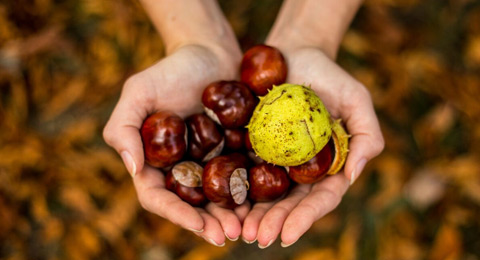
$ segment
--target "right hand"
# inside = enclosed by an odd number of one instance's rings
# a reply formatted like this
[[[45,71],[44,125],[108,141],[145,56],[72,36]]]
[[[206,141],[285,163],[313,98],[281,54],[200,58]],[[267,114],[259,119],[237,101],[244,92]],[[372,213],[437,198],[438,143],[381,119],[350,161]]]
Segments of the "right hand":
[[[133,76],[126,81],[120,98],[104,130],[104,140],[120,154],[133,179],[140,203],[146,210],[165,218],[178,225],[195,233],[211,243],[220,246],[224,244],[226,236],[231,239],[239,238],[241,231],[241,223],[248,212],[250,205],[244,205],[234,210],[227,210],[210,203],[203,209],[193,207],[183,201],[175,194],[165,188],[164,176],[161,171],[148,165],[144,164],[144,156],[140,130],[143,122],[147,116],[158,111],[169,110],[183,117],[202,111],[201,98],[202,91],[209,83],[220,80],[230,80],[236,78],[241,55],[240,49],[226,49],[213,45],[203,45],[189,44],[178,48],[165,58],[149,68]]]
[[[349,152],[345,165],[344,170],[335,175],[326,178],[314,184],[308,184],[297,185],[286,197],[279,201],[255,204],[245,220],[242,235],[244,240],[251,241],[257,240],[260,247],[264,248],[270,245],[280,236],[284,247],[288,246],[296,242],[312,225],[316,221],[336,208],[349,187],[361,173],[366,163],[380,153],[384,147],[384,141],[370,95],[367,89],[334,62],[322,49],[311,47],[285,48],[280,44],[271,44],[280,49],[285,56],[288,63],[289,72],[287,82],[295,84],[303,84],[311,87],[322,100],[333,118],[342,119],[348,131],[352,136],[349,142]],[[281,43],[288,44],[288,39],[284,39]]]

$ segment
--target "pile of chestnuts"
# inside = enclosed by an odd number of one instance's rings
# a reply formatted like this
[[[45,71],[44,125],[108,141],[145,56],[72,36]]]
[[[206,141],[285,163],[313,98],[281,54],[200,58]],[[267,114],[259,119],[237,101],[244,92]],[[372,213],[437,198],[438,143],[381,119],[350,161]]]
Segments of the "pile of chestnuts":
[[[331,169],[338,154],[335,141],[333,137],[318,154],[307,162],[297,166],[284,167],[267,163],[255,154],[246,127],[261,96],[266,95],[273,86],[285,83],[287,72],[286,62],[280,51],[272,47],[264,45],[257,45],[248,50],[244,55],[241,64],[241,81],[223,81],[213,82],[204,89],[201,99],[206,113],[195,114],[183,119],[171,111],[161,111],[147,117],[142,126],[141,131],[146,163],[166,173],[165,180],[166,188],[175,193],[183,200],[196,207],[201,207],[210,201],[224,208],[233,208],[244,203],[248,199],[254,202],[263,202],[276,200],[285,195],[294,183],[313,183],[322,179]]]

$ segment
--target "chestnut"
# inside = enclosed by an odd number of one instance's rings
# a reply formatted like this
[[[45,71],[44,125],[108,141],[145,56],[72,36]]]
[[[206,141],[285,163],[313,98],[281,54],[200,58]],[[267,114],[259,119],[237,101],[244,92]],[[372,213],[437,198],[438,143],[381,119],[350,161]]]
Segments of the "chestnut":
[[[188,132],[188,148],[187,153],[191,159],[205,162],[209,160],[214,157],[218,156],[222,152],[224,145],[224,139],[223,135],[221,131],[214,121],[210,119],[207,115],[203,114],[195,114],[188,117],[185,121],[187,126]]]
[[[251,143],[248,131],[245,134],[245,146],[248,151],[254,151],[253,148],[253,147]]]
[[[251,168],[249,171],[248,179],[250,187],[249,192],[249,198],[257,202],[265,202],[272,201],[280,197],[287,192],[290,185],[290,181],[284,168],[267,163],[263,162]]]
[[[202,186],[202,182],[203,168],[195,162],[191,161],[185,161],[175,165],[167,174],[165,180],[165,184],[167,189],[177,194],[180,198],[188,203],[193,206],[198,207],[205,205],[208,201],[206,197],[203,192]]]
[[[257,155],[256,154],[253,149],[249,136],[248,131],[245,134],[245,147],[247,150],[247,155],[254,163],[256,165],[261,163],[265,161]]]
[[[335,154],[333,138],[331,138],[325,147],[311,159],[305,163],[298,166],[287,167],[288,174],[290,178],[294,181],[298,183],[305,184],[310,184],[318,181],[326,176],[332,164],[334,155]]]
[[[211,201],[221,207],[232,209],[244,202],[247,196],[247,191],[249,187],[247,179],[247,172],[246,168],[249,160],[243,155],[235,152],[234,154],[218,156],[210,160],[205,166],[202,180],[203,182],[203,190],[206,197]]]
[[[224,134],[225,132],[225,147],[231,150],[238,150],[242,149],[245,145],[245,132],[247,132],[243,129],[225,129]]]
[[[144,149],[145,159],[148,164],[154,167],[168,167],[181,159],[185,153],[187,148],[186,133],[186,127],[183,119],[174,113],[169,111],[161,111],[147,117],[143,123],[140,131]]]
[[[208,116],[225,128],[230,129],[239,128],[245,126],[249,121],[257,102],[256,98],[244,83],[236,81],[218,81],[212,83],[205,88],[202,95],[202,102]]]
[[[267,94],[269,90],[273,88],[273,85],[279,85],[285,82],[287,75],[287,67],[285,59],[280,51],[273,47],[265,45],[256,45],[246,51],[243,57],[240,70],[241,76],[241,81],[246,83],[257,96],[263,96]]]

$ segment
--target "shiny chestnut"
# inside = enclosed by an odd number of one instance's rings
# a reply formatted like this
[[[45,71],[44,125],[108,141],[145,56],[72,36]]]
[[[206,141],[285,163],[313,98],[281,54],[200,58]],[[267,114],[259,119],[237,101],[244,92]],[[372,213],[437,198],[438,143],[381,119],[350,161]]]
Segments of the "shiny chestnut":
[[[245,147],[247,151],[247,155],[250,159],[256,165],[261,163],[265,161],[264,160],[258,156],[256,154],[253,149],[249,136],[248,131],[245,134]]]
[[[203,190],[206,197],[211,201],[221,207],[232,209],[244,202],[247,196],[247,191],[249,187],[247,177],[247,172],[246,168],[249,160],[243,155],[238,153],[220,156],[214,158],[207,163],[204,169],[203,180]]]
[[[185,153],[187,148],[186,133],[186,127],[182,118],[172,112],[167,111],[163,111],[150,115],[143,123],[141,129],[141,135],[144,149],[145,159],[148,164],[154,167],[168,167],[181,159]]]
[[[273,88],[273,85],[279,85],[285,82],[287,75],[287,67],[285,59],[280,51],[273,47],[265,45],[256,45],[245,52],[241,64],[241,81],[246,83],[257,96],[263,96],[267,94],[269,90]]]
[[[202,161],[206,162],[212,158],[218,156],[221,152],[224,146],[224,139],[223,134],[219,126],[205,114],[195,114],[188,117],[185,121],[187,126],[188,132],[188,148],[187,153],[191,159],[198,161]]]
[[[225,132],[225,147],[229,149],[234,151],[236,150],[240,150],[245,147],[245,136],[246,130],[242,129],[225,129],[224,134]]]
[[[194,162],[190,161],[185,161],[175,165],[167,174],[165,180],[165,184],[167,189],[177,194],[180,198],[188,203],[193,206],[198,207],[204,206],[208,201],[206,197],[203,192],[202,183],[203,168],[199,165]]]
[[[253,148],[253,147],[251,143],[248,131],[245,134],[245,146],[248,151],[254,151]]]
[[[249,89],[244,83],[236,81],[220,81],[209,84],[204,90],[202,96],[202,101],[207,115],[225,128],[230,129],[239,128],[245,126],[248,122],[258,101]]]
[[[287,174],[286,170],[282,167],[275,166],[269,163],[263,162],[251,168],[249,171],[248,179],[250,187],[249,192],[249,198],[257,202],[263,202],[272,201],[280,197],[286,193],[290,185],[290,181]]]
[[[320,152],[311,159],[305,163],[298,166],[292,166],[287,169],[289,177],[294,181],[298,183],[305,184],[310,184],[316,182],[320,180],[326,176],[329,169],[332,164],[334,155],[335,153],[333,139],[331,139]]]

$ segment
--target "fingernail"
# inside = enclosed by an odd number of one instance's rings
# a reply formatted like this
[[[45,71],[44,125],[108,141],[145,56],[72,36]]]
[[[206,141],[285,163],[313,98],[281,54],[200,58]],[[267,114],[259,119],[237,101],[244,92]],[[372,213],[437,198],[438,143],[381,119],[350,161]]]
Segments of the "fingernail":
[[[354,170],[352,171],[350,181],[350,186],[351,184],[352,186],[356,179],[362,171],[367,161],[365,158],[362,158],[357,164]]]
[[[135,177],[136,173],[136,165],[133,159],[133,158],[128,151],[123,151],[121,154],[122,159],[128,171],[132,177]]]
[[[230,240],[231,241],[237,241],[239,237],[238,236],[234,238],[230,238],[225,231],[224,235],[225,233],[226,238]]]
[[[255,238],[253,241],[249,241],[242,237],[242,239],[245,243],[250,244],[254,243],[256,240]]]
[[[258,246],[260,249],[264,249],[268,247],[272,244],[273,244],[274,240],[273,238],[272,240],[270,240],[268,244],[265,246],[261,246],[263,245],[258,244]]]
[[[199,230],[197,230],[192,228],[188,228],[186,229],[192,232],[199,233],[200,233],[204,231],[204,229],[203,228]]]
[[[217,244],[213,239],[209,238],[204,238],[205,240],[211,244],[216,246],[218,247],[222,247],[225,245],[225,241],[223,244]]]
[[[289,244],[284,244],[286,243],[281,242],[281,247],[285,248],[290,246],[297,242],[299,240],[295,240],[295,241]]]

